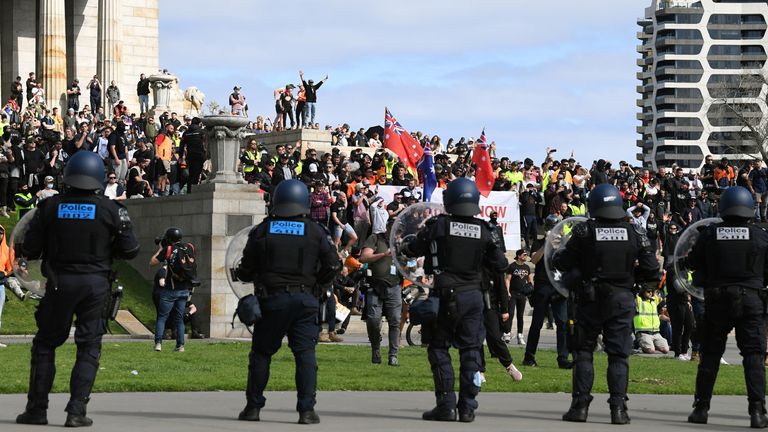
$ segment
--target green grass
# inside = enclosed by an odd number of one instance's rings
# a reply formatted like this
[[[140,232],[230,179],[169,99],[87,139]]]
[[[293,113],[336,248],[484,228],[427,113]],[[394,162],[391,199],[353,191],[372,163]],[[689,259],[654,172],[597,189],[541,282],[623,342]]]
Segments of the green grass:
[[[108,343],[104,345],[100,371],[96,381],[95,391],[102,392],[244,390],[250,344],[243,342],[228,342],[214,343],[189,340],[186,353],[172,352],[173,342],[164,344],[165,351],[158,353],[152,351],[152,342]],[[424,348],[408,347],[401,350],[399,368],[370,364],[370,349],[366,346],[336,345],[320,345],[317,351],[319,370],[318,390],[381,391],[433,391],[433,383]],[[630,362],[630,393],[661,394],[693,394],[697,363],[666,359],[632,356]],[[570,392],[571,372],[556,368],[555,352],[541,350],[537,359],[541,367],[533,369],[521,367],[524,377],[523,382],[513,383],[496,360],[488,357],[487,383],[483,387],[483,391],[506,392]],[[21,393],[27,390],[30,351],[28,345],[13,345],[0,351],[0,364],[14,366],[0,368],[0,393]],[[285,345],[273,359],[268,390],[294,390],[294,366],[291,351]],[[722,366],[714,392],[718,394],[746,394],[741,366]],[[70,343],[58,349],[57,362],[58,374],[54,387],[54,392],[65,392],[76,348]],[[607,357],[599,352],[595,357],[595,393],[607,393],[605,377]],[[520,360],[523,354],[521,349],[513,349],[514,358]],[[453,359],[457,370],[457,352],[452,350]]]
[[[150,329],[154,328],[156,313],[151,297],[152,286],[143,279],[141,275],[132,268],[128,263],[120,261],[115,263],[114,267],[117,271],[120,282],[125,288],[121,309],[129,310],[140,321]],[[8,301],[5,305],[2,318],[2,327],[0,327],[0,334],[7,335],[33,335],[37,330],[34,317],[34,313],[38,302],[32,300],[20,301],[7,289],[6,294]],[[110,328],[113,334],[126,334],[126,331],[115,322],[110,322]]]

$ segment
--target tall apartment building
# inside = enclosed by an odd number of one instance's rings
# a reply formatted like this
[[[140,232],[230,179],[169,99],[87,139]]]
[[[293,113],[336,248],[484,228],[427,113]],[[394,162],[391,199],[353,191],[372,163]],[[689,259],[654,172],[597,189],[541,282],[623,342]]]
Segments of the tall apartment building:
[[[766,101],[766,58],[768,3],[764,0],[739,1],[729,0],[654,0],[638,23],[641,28],[637,35],[640,40],[637,78],[642,82],[637,88],[642,97],[636,102],[641,111],[636,115],[641,124],[636,131],[643,136],[636,143],[641,150],[637,157],[645,167],[653,168],[676,165],[687,168],[700,168],[706,155],[712,154],[716,159],[726,155],[730,160],[751,158],[760,155],[745,123],[756,124],[768,119]]]

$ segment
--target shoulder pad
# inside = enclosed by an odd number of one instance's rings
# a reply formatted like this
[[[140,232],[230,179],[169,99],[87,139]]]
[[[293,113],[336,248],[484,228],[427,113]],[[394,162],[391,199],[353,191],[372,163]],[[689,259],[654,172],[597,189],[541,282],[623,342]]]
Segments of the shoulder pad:
[[[590,226],[589,222],[584,222],[586,223],[581,223],[574,226],[573,229],[573,236],[584,238],[589,236]]]

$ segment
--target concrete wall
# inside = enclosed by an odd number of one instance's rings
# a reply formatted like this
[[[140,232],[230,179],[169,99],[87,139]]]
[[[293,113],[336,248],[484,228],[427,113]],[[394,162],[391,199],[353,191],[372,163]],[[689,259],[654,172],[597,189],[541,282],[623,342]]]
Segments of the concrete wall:
[[[37,2],[30,0],[0,0],[0,52],[0,92],[3,102],[7,101],[10,95],[10,85],[17,75],[21,76],[23,85],[28,77],[28,73],[36,71],[37,29]],[[23,101],[26,103],[26,94]]]
[[[238,324],[233,330],[230,325],[237,301],[227,281],[225,266],[226,249],[232,237],[245,227],[257,224],[266,216],[266,209],[262,194],[258,193],[253,185],[210,184],[200,185],[191,195],[173,196],[160,199],[142,199],[125,201],[142,249],[138,257],[130,264],[147,279],[151,281],[157,268],[150,268],[148,264],[151,257],[159,249],[154,243],[155,236],[161,236],[168,227],[176,226],[182,230],[185,240],[193,243],[197,247],[198,275],[202,284],[195,292],[193,299],[201,315],[204,333],[213,337],[241,337],[246,334],[244,326]]]

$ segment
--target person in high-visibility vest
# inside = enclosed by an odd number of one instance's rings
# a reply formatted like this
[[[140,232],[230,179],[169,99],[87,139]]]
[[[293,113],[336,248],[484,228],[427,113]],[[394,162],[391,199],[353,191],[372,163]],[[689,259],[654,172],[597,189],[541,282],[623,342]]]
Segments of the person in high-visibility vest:
[[[25,182],[20,184],[18,192],[14,195],[13,200],[15,207],[17,220],[19,220],[28,212],[35,208],[37,200],[36,196],[32,194],[27,183]]]
[[[668,353],[669,349],[669,345],[660,332],[660,319],[658,311],[659,299],[656,295],[653,287],[645,287],[636,297],[636,306],[637,310],[634,321],[635,338],[639,346],[644,353],[651,354],[658,352],[663,353]]]
[[[247,147],[241,156],[240,161],[243,167],[242,169],[244,177],[247,183],[251,184],[255,183],[258,172],[257,167],[261,159],[261,154],[258,148],[258,144],[255,139],[251,139],[249,142]]]

